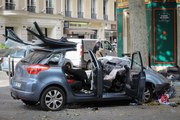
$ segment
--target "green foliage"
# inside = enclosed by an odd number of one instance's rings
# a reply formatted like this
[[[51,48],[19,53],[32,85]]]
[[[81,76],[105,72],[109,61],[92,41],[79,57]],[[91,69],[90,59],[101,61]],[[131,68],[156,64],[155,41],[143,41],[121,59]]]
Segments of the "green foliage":
[[[7,48],[4,44],[0,43],[0,49],[7,49]]]

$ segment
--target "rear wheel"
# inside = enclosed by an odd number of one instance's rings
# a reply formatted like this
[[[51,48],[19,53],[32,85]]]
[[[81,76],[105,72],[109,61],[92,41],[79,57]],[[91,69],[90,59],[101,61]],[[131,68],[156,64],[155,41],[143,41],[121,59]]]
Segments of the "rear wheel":
[[[153,91],[151,87],[150,86],[146,86],[145,88],[144,95],[144,102],[147,103],[152,101],[153,95]]]
[[[68,69],[72,69],[72,65],[70,63],[66,63],[65,65]]]
[[[37,104],[39,102],[33,101],[22,100],[22,101],[25,105],[32,106]]]
[[[61,88],[57,87],[50,87],[48,88],[43,92],[40,100],[40,104],[43,109],[43,110],[47,110],[56,111],[62,109],[65,103],[65,94],[63,90]]]

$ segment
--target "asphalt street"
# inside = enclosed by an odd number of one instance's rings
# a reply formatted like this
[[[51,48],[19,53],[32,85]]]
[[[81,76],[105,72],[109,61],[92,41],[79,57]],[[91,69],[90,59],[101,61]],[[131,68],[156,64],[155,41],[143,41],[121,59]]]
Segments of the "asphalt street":
[[[27,106],[23,104],[20,100],[15,100],[11,98],[10,94],[10,90],[8,76],[4,73],[0,72],[0,120],[179,120],[180,118],[180,105],[176,107],[174,107],[166,105],[160,105],[155,102],[154,102],[147,104],[135,106],[127,104],[122,103],[121,101],[117,102],[95,103],[91,103],[71,104],[67,105],[63,110],[55,112],[48,111],[42,111],[39,105],[33,106]],[[178,82],[176,85],[177,93],[175,98],[170,100],[170,101],[174,101],[178,103],[179,104],[180,102],[180,85]]]

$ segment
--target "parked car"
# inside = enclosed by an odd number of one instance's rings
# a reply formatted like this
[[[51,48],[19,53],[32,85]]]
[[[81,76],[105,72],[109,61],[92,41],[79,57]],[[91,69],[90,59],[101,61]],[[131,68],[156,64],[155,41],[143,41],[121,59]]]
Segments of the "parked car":
[[[12,64],[12,59],[14,62],[14,66],[15,66],[16,66],[17,63],[29,53],[29,51],[25,49],[16,48],[14,49],[8,49],[7,51],[3,56],[2,58],[1,56],[2,61],[1,59],[2,63],[1,61],[1,67],[2,71],[6,72],[9,76],[9,59],[10,61],[10,75],[12,76],[12,67],[13,67]],[[16,67],[13,68],[14,69],[16,69],[14,68]]]

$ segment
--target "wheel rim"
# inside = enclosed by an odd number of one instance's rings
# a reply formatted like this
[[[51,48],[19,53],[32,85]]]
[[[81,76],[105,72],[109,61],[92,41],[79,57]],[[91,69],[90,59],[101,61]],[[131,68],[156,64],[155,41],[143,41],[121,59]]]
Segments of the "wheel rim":
[[[145,102],[146,102],[150,99],[151,93],[150,95],[150,90],[146,88],[145,87],[144,98]]]
[[[54,110],[60,108],[63,102],[63,97],[61,92],[57,90],[52,90],[48,92],[45,97],[45,103],[48,108]]]

